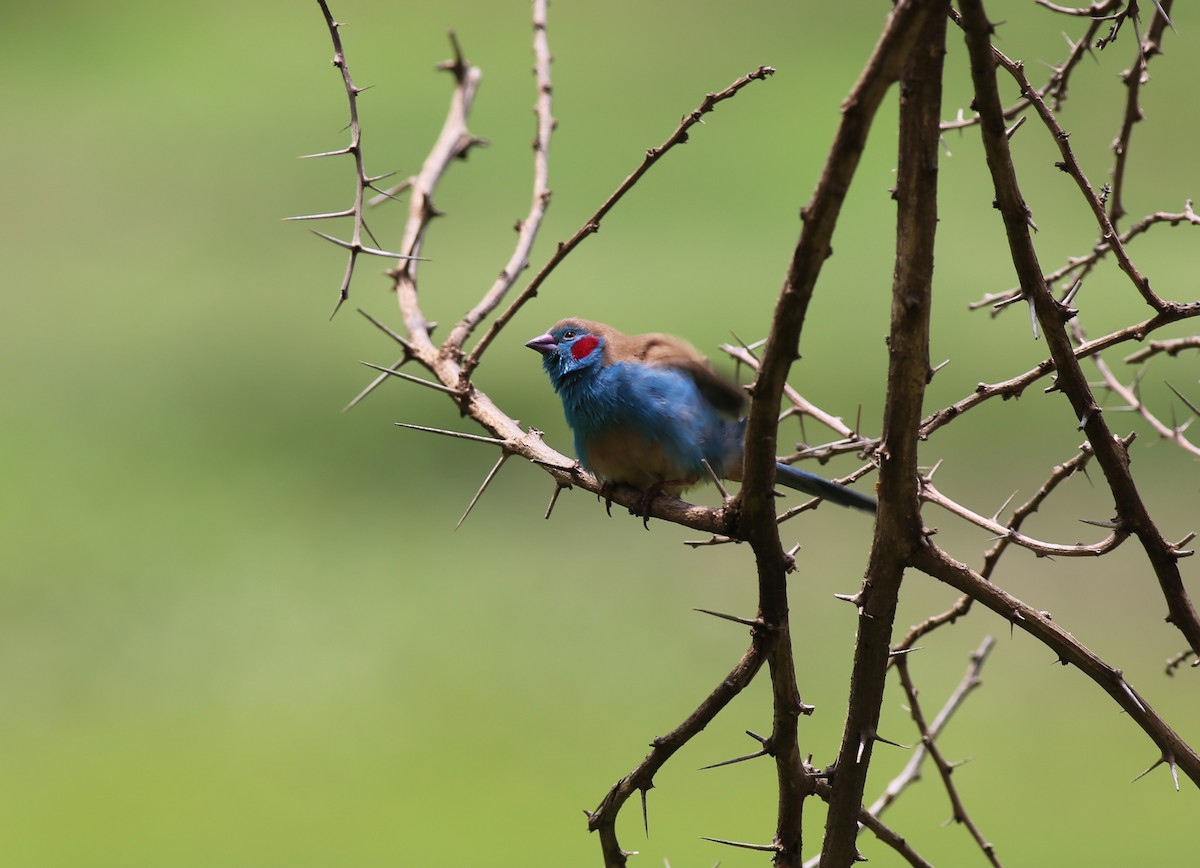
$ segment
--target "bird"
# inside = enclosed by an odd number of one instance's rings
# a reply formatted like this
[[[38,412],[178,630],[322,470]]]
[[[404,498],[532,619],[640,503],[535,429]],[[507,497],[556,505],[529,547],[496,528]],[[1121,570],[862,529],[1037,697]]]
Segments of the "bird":
[[[605,488],[619,483],[643,490],[642,515],[647,522],[650,502],[661,492],[677,496],[706,478],[705,461],[718,478],[741,481],[746,420],[740,416],[746,399],[742,390],[716,373],[708,359],[685,340],[661,333],[627,335],[608,325],[581,318],[567,318],[524,344],[542,355],[543,367],[562,403],[580,463],[600,479]],[[871,513],[877,511],[874,498],[814,474],[776,462],[776,483],[844,506]]]

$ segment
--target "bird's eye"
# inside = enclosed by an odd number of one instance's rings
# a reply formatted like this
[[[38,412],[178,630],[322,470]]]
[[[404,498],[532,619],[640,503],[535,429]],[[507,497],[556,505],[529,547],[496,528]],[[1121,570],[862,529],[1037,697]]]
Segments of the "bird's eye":
[[[576,336],[576,331],[568,329],[563,334],[563,339],[568,340],[574,339]]]

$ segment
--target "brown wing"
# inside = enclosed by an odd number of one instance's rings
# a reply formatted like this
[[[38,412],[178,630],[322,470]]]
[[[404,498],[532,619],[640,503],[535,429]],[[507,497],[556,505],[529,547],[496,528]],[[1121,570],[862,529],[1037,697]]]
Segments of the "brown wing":
[[[626,360],[635,360],[650,364],[674,367],[688,373],[694,380],[702,395],[721,412],[736,417],[740,415],[745,401],[743,390],[716,373],[707,358],[685,341],[669,335],[658,333],[638,335],[627,335],[605,324],[580,318],[570,318],[556,323],[552,330],[568,325],[605,338],[605,364]]]
[[[719,411],[735,417],[740,415],[745,399],[743,391],[737,386],[716,373],[707,358],[685,341],[663,334],[649,334],[635,337],[643,344],[639,358],[648,364],[658,364],[670,366],[684,371],[692,377],[700,391]]]

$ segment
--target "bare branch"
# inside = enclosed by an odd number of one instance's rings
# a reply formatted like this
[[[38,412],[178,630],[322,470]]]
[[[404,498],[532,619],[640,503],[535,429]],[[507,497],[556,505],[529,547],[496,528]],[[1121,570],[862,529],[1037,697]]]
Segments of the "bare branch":
[[[926,481],[922,483],[921,494],[922,499],[935,504],[1006,541],[1032,551],[1040,557],[1052,556],[1061,557],[1096,557],[1114,550],[1130,535],[1126,532],[1117,530],[1104,540],[1091,544],[1057,544],[1031,538],[995,521],[980,515],[941,494],[931,483]]]
[[[494,283],[479,302],[464,316],[447,337],[445,346],[452,351],[460,351],[466,340],[483,319],[497,307],[529,264],[529,255],[549,205],[551,194],[549,186],[549,149],[552,134],[556,124],[552,114],[552,85],[550,73],[551,59],[547,35],[547,0],[534,0],[533,11],[535,74],[537,89],[535,108],[537,128],[534,144],[532,199],[528,213],[517,225],[518,239],[515,249]],[[464,380],[470,377],[475,365],[467,365],[463,372]]]
[[[1092,360],[1103,379],[1104,387],[1124,401],[1128,408],[1143,418],[1159,436],[1194,456],[1200,457],[1200,447],[1193,443],[1185,436],[1186,424],[1169,426],[1158,419],[1146,406],[1137,393],[1135,388],[1129,388],[1119,381],[1100,355],[1095,355]],[[1083,330],[1076,322],[1073,326],[1078,342],[1084,341]],[[1176,392],[1179,397],[1187,403],[1185,399]]]
[[[588,814],[588,829],[599,833],[606,868],[620,868],[627,864],[627,853],[621,849],[617,840],[615,828],[616,817],[624,803],[636,791],[647,789],[653,782],[654,775],[673,754],[706,726],[755,676],[763,663],[762,633],[756,633],[753,642],[737,665],[706,698],[677,728],[665,735],[654,739],[651,751],[639,765],[610,789],[594,812]]]
[[[845,424],[841,418],[827,413],[809,401],[791,386],[785,383],[784,394],[796,412],[814,419],[847,439],[854,438],[857,432]],[[719,348],[741,364],[745,364],[748,368],[757,373],[759,369],[760,360],[746,348],[727,345],[723,345]]]
[[[350,121],[350,143],[346,148],[307,156],[329,156],[346,153],[353,154],[356,168],[356,182],[354,202],[351,207],[342,211],[289,219],[321,219],[339,216],[353,216],[353,227],[351,240],[346,242],[324,233],[315,233],[350,250],[347,265],[339,291],[339,296],[331,315],[335,315],[348,296],[358,255],[364,253],[405,259],[404,254],[386,252],[362,244],[362,235],[365,229],[364,214],[364,196],[373,179],[366,173],[363,155],[361,126],[359,121],[357,97],[365,89],[356,86],[351,75],[342,44],[339,29],[341,24],[336,22],[325,0],[318,0],[330,34],[334,49],[333,65],[340,70],[348,101]]]
[[[1112,146],[1115,156],[1112,173],[1113,181],[1108,203],[1109,215],[1115,227],[1127,213],[1124,204],[1125,180],[1133,128],[1143,117],[1140,101],[1142,85],[1149,81],[1148,63],[1151,58],[1159,53],[1159,48],[1166,26],[1170,24],[1168,13],[1174,0],[1155,0],[1156,10],[1146,37],[1138,42],[1136,60],[1132,67],[1124,72],[1121,77],[1127,89],[1125,111],[1120,131]],[[1137,2],[1132,2],[1126,11],[1137,15]]]
[[[902,792],[918,780],[925,760],[930,754],[929,748],[970,693],[981,684],[980,672],[995,643],[993,637],[988,636],[972,655],[965,675],[932,722],[926,725],[918,724],[922,737],[922,743],[916,747],[904,769],[888,784],[883,793],[868,809],[871,815],[880,816],[897,800]]]
[[[479,363],[481,357],[489,345],[526,302],[536,296],[540,287],[562,260],[589,236],[598,232],[603,219],[640,180],[659,159],[676,146],[688,140],[688,131],[702,121],[703,115],[713,111],[717,104],[733,97],[751,82],[768,78],[775,70],[767,65],[740,78],[721,92],[708,94],[699,106],[683,118],[676,129],[660,147],[648,149],[641,165],[619,185],[609,197],[566,242],[560,242],[554,254],[527,286],[495,321],[468,356],[463,368],[465,377],[469,377]]]
[[[1052,100],[1055,111],[1059,110],[1067,98],[1070,76],[1084,56],[1091,52],[1091,44],[1100,28],[1103,16],[1108,12],[1119,8],[1125,0],[1103,0],[1084,10],[1073,10],[1053,5],[1042,0],[1036,0],[1037,3],[1055,11],[1091,19],[1086,32],[1078,41],[1067,40],[1070,51],[1065,61],[1052,67],[1052,75],[1045,85],[1036,92],[1043,98]],[[977,126],[980,121],[979,113],[967,118],[960,109],[957,119],[942,124],[941,129],[945,131]],[[1023,95],[1015,104],[1002,110],[1005,120],[1012,120],[1030,107],[1030,100]],[[961,19],[952,11],[952,19],[961,26]]]
[[[929,354],[934,248],[938,209],[937,169],[940,152],[939,128],[948,3],[929,3],[904,69],[901,88],[897,180],[893,197],[897,203],[897,228],[889,339],[889,364],[880,459],[878,519],[865,579],[858,597],[859,616],[847,714],[835,767],[836,783],[829,805],[821,861],[822,868],[849,865],[855,855],[855,843],[867,775],[876,741],[890,654],[890,643],[902,579],[913,549],[924,537],[918,498],[918,434],[926,385],[932,377]]]
[[[1019,280],[1032,300],[1058,372],[1057,386],[1070,401],[1072,411],[1085,433],[1112,492],[1121,526],[1138,537],[1156,574],[1173,624],[1183,633],[1192,649],[1200,649],[1200,620],[1179,574],[1176,554],[1152,520],[1128,468],[1128,454],[1112,434],[1084,376],[1064,326],[1073,313],[1054,300],[1046,285],[1028,229],[1028,211],[1020,192],[1003,128],[995,71],[998,54],[988,41],[991,29],[979,0],[963,0],[961,5],[976,92],[976,101],[983,119],[982,131],[999,207],[1005,223],[1010,248]],[[1188,307],[1164,303],[1155,309],[1161,314]],[[1143,295],[1150,301],[1148,282]]]
[[[1059,149],[1062,159],[1057,166],[1073,178],[1091,209],[1099,226],[1102,241],[1110,246],[1120,267],[1126,274],[1147,303],[1158,313],[1176,305],[1164,301],[1151,289],[1149,281],[1135,266],[1127,253],[1118,233],[1102,202],[1085,175],[1069,143],[1069,136],[1059,124],[1054,114],[1032,87],[1024,73],[1023,64],[1012,61],[992,45],[991,50],[994,60],[1014,78],[1050,132]],[[1027,222],[1029,214],[1022,201],[1020,206]]]
[[[1076,666],[1110,696],[1155,743],[1162,752],[1162,756],[1177,764],[1196,785],[1200,786],[1200,756],[1152,708],[1126,681],[1122,673],[1091,652],[1071,634],[1050,619],[1048,613],[1039,612],[950,557],[930,542],[915,554],[913,566],[970,596],[1008,621],[1036,638],[1056,653],[1061,661]]]
[[[1065,265],[1043,276],[1049,286],[1065,279],[1073,286],[1077,286],[1112,249],[1108,242],[1101,238],[1087,255],[1071,257]],[[1118,236],[1120,243],[1125,245],[1154,226],[1164,224],[1176,226],[1182,223],[1200,226],[1200,219],[1193,210],[1192,201],[1187,199],[1183,212],[1157,212],[1144,217]],[[1000,293],[989,294],[967,306],[973,310],[991,306],[993,317],[1023,297],[1020,286]],[[1069,303],[1064,296],[1063,303]]]
[[[1163,353],[1174,357],[1184,350],[1195,349],[1200,349],[1200,334],[1181,338],[1150,341],[1146,347],[1127,356],[1124,361],[1128,363],[1138,363],[1146,361],[1155,355]]]

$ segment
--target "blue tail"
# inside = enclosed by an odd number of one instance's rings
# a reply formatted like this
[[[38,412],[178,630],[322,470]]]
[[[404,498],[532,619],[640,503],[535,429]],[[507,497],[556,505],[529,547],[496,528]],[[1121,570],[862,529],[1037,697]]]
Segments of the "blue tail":
[[[776,463],[776,482],[789,488],[819,497],[844,507],[848,507],[871,513],[876,513],[876,501],[867,495],[816,475],[781,463]]]

